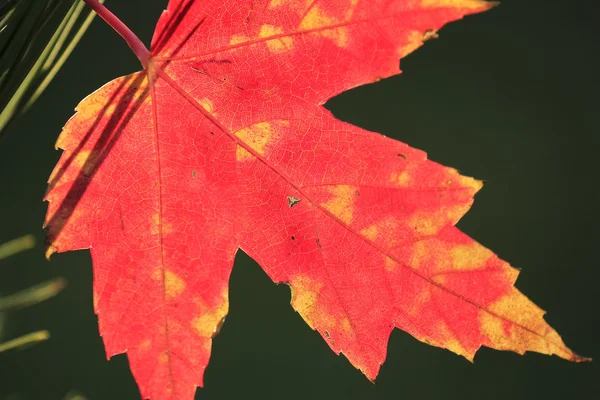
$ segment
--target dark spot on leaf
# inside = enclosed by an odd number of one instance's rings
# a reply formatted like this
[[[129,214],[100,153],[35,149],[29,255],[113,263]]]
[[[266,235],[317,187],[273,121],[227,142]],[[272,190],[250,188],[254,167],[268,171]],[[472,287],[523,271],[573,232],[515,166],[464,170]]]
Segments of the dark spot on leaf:
[[[295,240],[295,236],[293,234],[291,237],[291,240]]]
[[[210,60],[201,61],[205,63],[218,64],[231,64],[232,62],[231,60],[227,59],[208,59]]]
[[[287,198],[289,207],[291,208],[295,205],[301,201],[301,199],[293,196],[288,196]]]
[[[358,190],[355,192],[355,196],[356,194],[357,196],[361,194],[360,193]]]
[[[197,171],[193,170],[192,173],[192,177],[194,177],[194,179],[197,175]]]
[[[316,242],[317,246],[320,248],[322,247],[320,243],[320,239],[318,238],[317,237]]]
[[[250,21],[252,15],[254,11],[254,1],[252,1],[247,17],[245,18],[245,22],[247,25]]]
[[[330,334],[328,330],[326,330],[325,329],[324,334],[326,338],[326,339],[330,339]]]
[[[217,65],[230,64],[233,62],[228,59],[210,59],[206,60],[193,61],[187,64],[191,69],[204,75],[210,75],[204,66],[207,64]]]
[[[214,135],[214,132],[212,131],[209,132],[211,133],[209,134]]]
[[[408,158],[403,154],[399,153],[398,152],[398,156],[404,159],[405,160]]]
[[[209,75],[207,71],[202,68],[200,68],[194,65],[190,65],[190,68],[194,71],[198,72],[204,75]]]

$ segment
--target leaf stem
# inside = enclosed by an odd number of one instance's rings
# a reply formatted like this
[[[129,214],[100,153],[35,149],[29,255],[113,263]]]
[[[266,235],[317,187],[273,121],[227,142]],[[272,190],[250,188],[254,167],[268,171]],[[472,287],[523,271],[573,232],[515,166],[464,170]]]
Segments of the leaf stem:
[[[150,56],[150,52],[136,35],[117,17],[102,4],[97,0],[82,0],[91,8],[106,22],[118,33],[123,37],[129,46],[140,61],[144,69],[146,69]]]

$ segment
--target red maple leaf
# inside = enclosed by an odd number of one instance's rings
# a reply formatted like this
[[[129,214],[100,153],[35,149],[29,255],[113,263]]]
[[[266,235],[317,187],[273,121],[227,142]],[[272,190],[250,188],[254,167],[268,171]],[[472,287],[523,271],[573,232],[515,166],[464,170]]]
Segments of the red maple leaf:
[[[477,0],[234,0],[202,1],[172,0],[159,20],[149,53],[123,24],[94,0],[85,0],[126,38],[144,65],[143,71],[112,81],[85,99],[58,139],[57,147],[65,150],[50,179],[47,201],[48,253],[90,248],[94,265],[94,304],[108,356],[126,352],[144,399],[191,399],[209,361],[212,340],[228,311],[228,281],[235,254],[240,248],[254,258],[274,281],[291,285],[293,307],[336,353],[342,353],[372,381],[385,359],[389,334],[395,326],[429,344],[448,349],[471,360],[481,345],[524,353],[527,349],[582,362],[543,319],[543,312],[513,286],[519,272],[454,227],[469,208],[482,183],[426,159],[426,154],[401,143],[334,119],[321,104],[342,91],[399,73],[398,59],[415,50],[448,22],[490,8],[491,4]]]

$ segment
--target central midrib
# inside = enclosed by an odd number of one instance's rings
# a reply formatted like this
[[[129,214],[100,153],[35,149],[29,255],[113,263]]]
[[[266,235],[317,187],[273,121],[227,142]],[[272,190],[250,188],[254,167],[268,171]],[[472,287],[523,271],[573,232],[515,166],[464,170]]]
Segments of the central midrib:
[[[153,127],[157,170],[158,190],[158,223],[159,232],[158,232],[160,252],[160,258],[159,263],[161,267],[162,292],[163,298],[163,309],[165,332],[165,339],[167,358],[167,364],[169,379],[169,383],[172,389],[171,393],[176,399],[175,392],[175,387],[171,359],[171,349],[169,339],[169,326],[167,308],[166,269],[164,263],[163,223],[162,222],[163,216],[162,193],[163,188],[162,181],[161,162],[159,140],[158,118],[157,109],[157,102],[155,93],[154,76],[154,65],[149,61],[147,69],[148,83],[150,87],[150,92],[152,105]]]

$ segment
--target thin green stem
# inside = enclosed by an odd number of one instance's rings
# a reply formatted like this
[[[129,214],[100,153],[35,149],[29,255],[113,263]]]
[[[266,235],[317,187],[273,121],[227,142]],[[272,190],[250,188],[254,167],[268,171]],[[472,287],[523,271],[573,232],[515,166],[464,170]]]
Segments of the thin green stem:
[[[0,21],[0,34],[7,26],[7,22],[13,14],[15,12],[15,8],[11,8],[6,14]]]
[[[2,297],[0,297],[0,312],[20,308],[28,307],[44,301],[55,296],[65,288],[67,282],[62,278],[55,278],[55,279],[39,284],[10,295]]]
[[[62,67],[88,28],[95,16],[95,12],[91,11],[90,12],[78,30],[57,60],[53,63],[51,68],[23,108],[21,114],[25,113],[36,101]],[[74,20],[78,18],[81,10],[77,10],[72,19]],[[49,63],[47,61],[44,65],[43,70],[45,72]],[[72,27],[68,25],[67,29],[70,31]],[[49,59],[53,56],[50,54]]]
[[[33,332],[0,344],[0,352],[2,352],[16,348],[32,344],[49,339],[50,335],[46,329],[41,331]]]
[[[56,41],[41,70],[45,71],[49,69],[63,46],[66,39],[69,35],[82,10],[85,6],[85,4],[79,0],[75,0],[66,15],[61,22],[55,34],[57,36]]]
[[[22,103],[24,97],[27,93],[31,85],[38,76],[46,60],[60,36],[61,29],[59,28],[51,38],[46,46],[36,61],[14,93],[0,114],[0,133],[4,129],[18,112]]]
[[[35,244],[35,239],[33,235],[26,235],[2,244],[0,244],[0,260],[28,249],[34,248]]]

